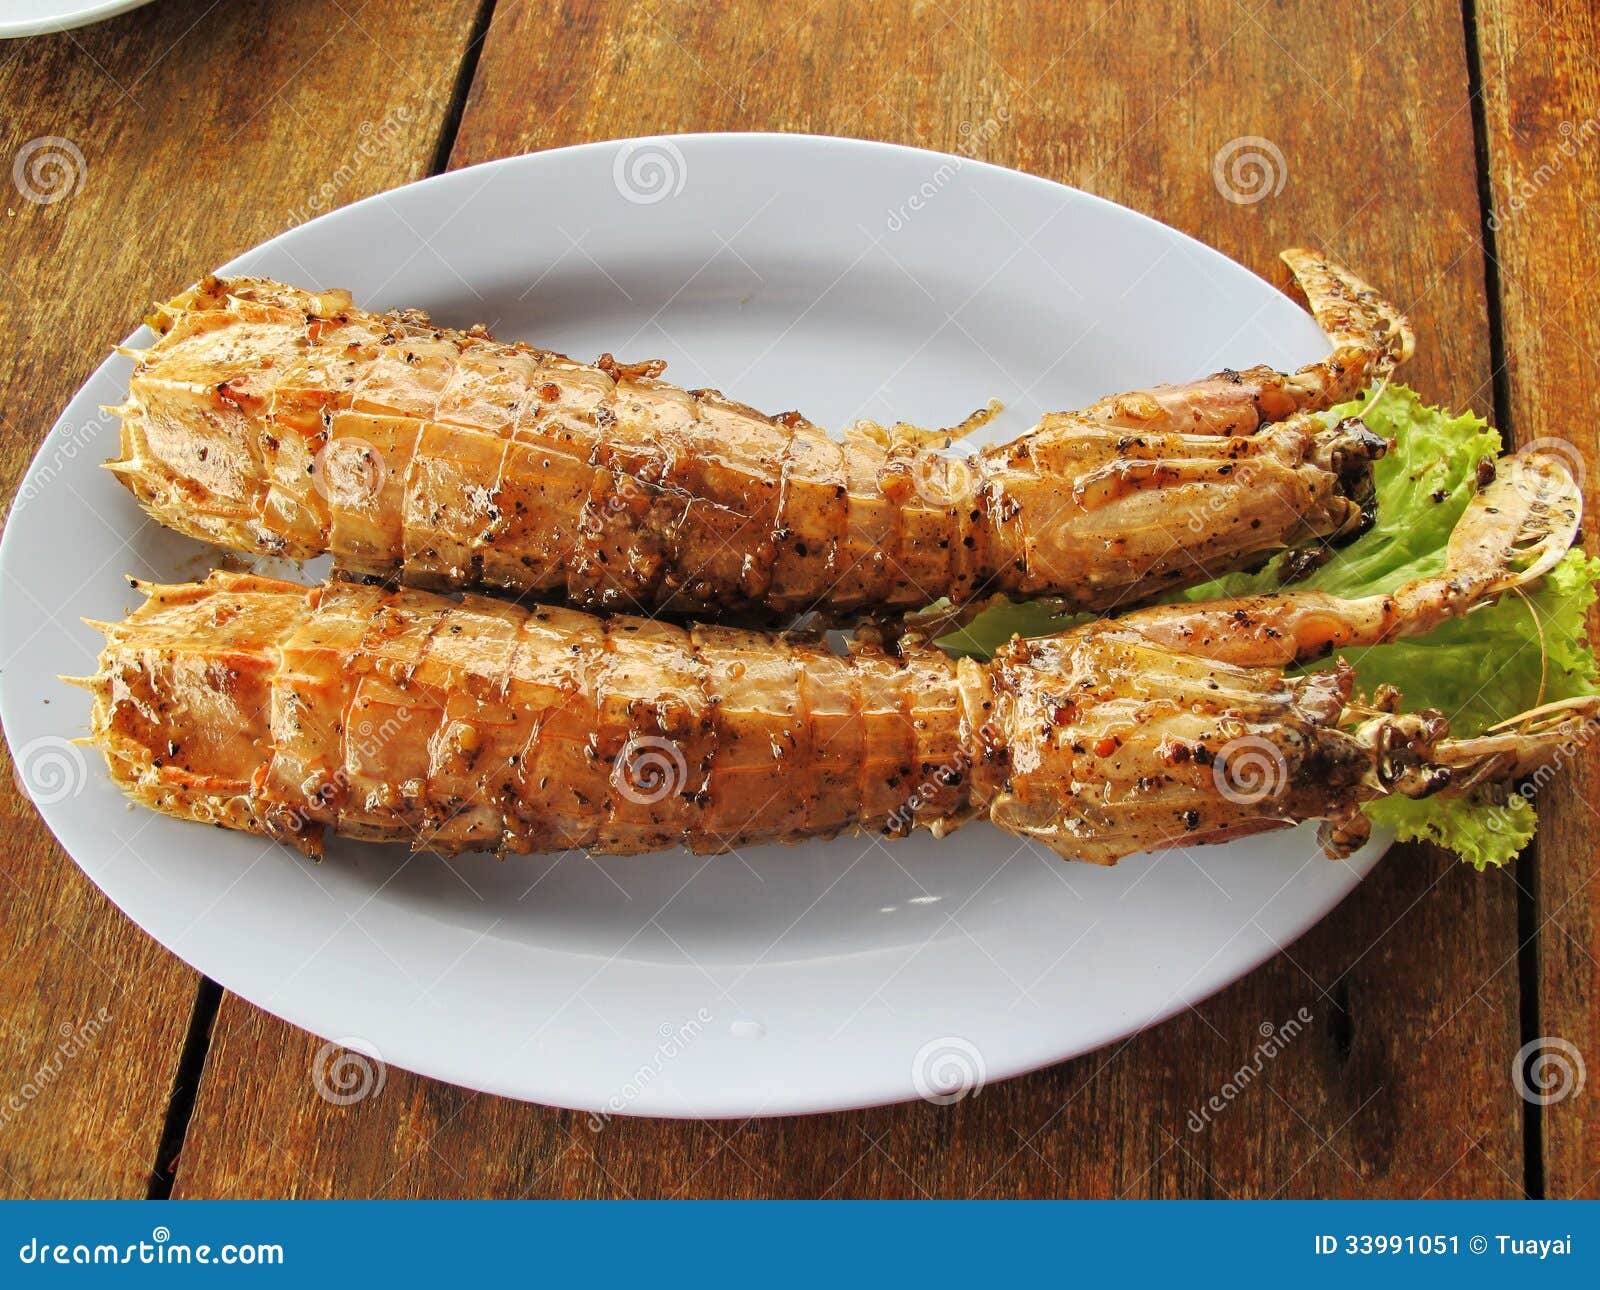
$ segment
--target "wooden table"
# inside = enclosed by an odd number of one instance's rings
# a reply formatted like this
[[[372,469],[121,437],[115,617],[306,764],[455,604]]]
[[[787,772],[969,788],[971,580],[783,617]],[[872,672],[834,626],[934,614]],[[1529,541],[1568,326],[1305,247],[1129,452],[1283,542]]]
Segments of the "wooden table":
[[[806,130],[966,151],[1107,196],[1188,231],[1268,275],[1281,245],[1318,244],[1368,271],[1411,312],[1423,339],[1407,380],[1432,398],[1489,413],[1516,442],[1559,435],[1578,444],[1595,480],[1600,338],[1592,258],[1600,230],[1600,82],[1595,14],[1526,0],[1327,5],[1197,0],[1179,4],[804,0],[786,6],[678,0],[161,1],[101,26],[0,46],[1,161],[44,135],[71,139],[85,158],[80,188],[45,205],[8,186],[0,252],[0,491],[8,497],[61,407],[146,304],[327,203],[340,204],[443,169],[585,140],[692,130]],[[0,1123],[0,1188],[10,1195],[211,1196],[1563,1196],[1600,1194],[1600,1085],[1543,1109],[1518,1096],[1511,1067],[1524,1041],[1557,1036],[1600,1058],[1600,887],[1596,887],[1595,758],[1546,794],[1539,844],[1512,869],[1481,875],[1428,849],[1400,848],[1332,916],[1247,979],[1154,1031],[958,1103],[748,1123],[615,1121],[596,1134],[581,1115],[499,1100],[391,1070],[382,1094],[343,1108],[316,1096],[310,1073],[319,1042],[201,980],[122,917],[67,859],[7,776],[0,777],[0,1100],[18,1094]],[[1254,1053],[1260,1027],[1304,1006],[1317,1022],[1199,1134],[1184,1121]],[[1248,204],[1225,201],[1211,173],[1219,150],[1248,135],[1268,140],[1283,159],[1282,188]],[[75,1060],[47,1079],[62,1033],[106,1012],[110,1019]]]

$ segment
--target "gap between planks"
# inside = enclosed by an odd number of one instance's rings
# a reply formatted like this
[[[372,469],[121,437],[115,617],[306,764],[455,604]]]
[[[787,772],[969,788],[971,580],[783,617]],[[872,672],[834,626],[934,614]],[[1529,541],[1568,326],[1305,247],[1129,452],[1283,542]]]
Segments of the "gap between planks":
[[[203,975],[198,985],[186,1036],[176,1069],[161,1132],[154,1155],[146,1199],[167,1200],[172,1194],[187,1132],[196,1105],[214,1027],[224,995],[221,985]],[[442,173],[448,166],[484,44],[498,0],[481,0],[462,54],[427,173],[429,177]]]
[[[1483,60],[1479,32],[1477,0],[1463,0],[1463,28],[1480,211],[1480,235],[1483,254],[1493,415],[1505,449],[1515,447],[1507,352],[1504,330],[1503,290],[1497,255],[1489,131],[1483,92]],[[1520,1043],[1527,1044],[1541,1035],[1537,887],[1539,841],[1536,837],[1519,855],[1512,873],[1517,888],[1516,925]],[[1522,1098],[1523,1187],[1526,1198],[1544,1199],[1546,1191],[1543,1151],[1543,1109],[1535,1099]]]

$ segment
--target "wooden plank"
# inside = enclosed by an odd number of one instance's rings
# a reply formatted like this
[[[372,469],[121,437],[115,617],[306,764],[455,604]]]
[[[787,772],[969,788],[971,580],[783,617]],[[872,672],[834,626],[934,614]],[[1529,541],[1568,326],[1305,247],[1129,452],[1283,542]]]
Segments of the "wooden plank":
[[[1600,506],[1600,457],[1593,417],[1600,402],[1600,320],[1595,313],[1590,250],[1600,238],[1600,67],[1594,58],[1600,27],[1593,9],[1581,6],[1557,16],[1529,0],[1499,0],[1480,6],[1478,26],[1494,215],[1493,238],[1504,321],[1507,394],[1511,427],[1519,444],[1541,442],[1583,471],[1588,512],[1589,551],[1596,551],[1593,517]],[[1593,1080],[1586,1094],[1577,1089],[1576,1074],[1585,1058],[1592,1067],[1600,1058],[1600,845],[1595,803],[1600,799],[1600,741],[1591,740],[1563,768],[1561,785],[1541,798],[1533,922],[1538,931],[1538,1015],[1526,1033],[1552,1086],[1536,1095],[1553,1099],[1541,1109],[1545,1195],[1600,1197],[1600,1123]],[[1590,639],[1600,641],[1600,622],[1591,617]]]
[[[291,222],[291,212],[323,201],[321,184],[343,165],[345,178],[329,200],[342,203],[423,174],[436,147],[478,0],[434,5],[428,24],[405,21],[398,2],[335,9],[313,3],[224,5],[168,0],[111,22],[75,32],[0,45],[0,151],[6,187],[0,239],[0,323],[10,340],[0,353],[0,495],[11,496],[37,446],[70,396],[149,304]],[[0,1129],[0,1191],[13,1195],[145,1195],[194,998],[198,977],[126,921],[67,859],[15,785],[9,770],[1,780],[0,994],[7,1000],[0,1051],[0,1098],[16,1098]]]
[[[315,1096],[311,1074],[318,1043],[230,999],[224,1003],[210,1061],[230,1077],[205,1083],[178,1191],[186,1195],[1216,1195],[1517,1195],[1522,1183],[1520,1108],[1503,1069],[1517,1042],[1514,891],[1508,876],[1481,877],[1431,853],[1404,849],[1302,942],[1210,1003],[1126,1044],[983,1092],[959,1104],[737,1124],[615,1121],[595,1134],[582,1117],[465,1093],[390,1070],[381,1093],[339,1108]],[[1354,6],[1253,15],[1230,1],[1155,7],[890,2],[876,7],[824,0],[803,7],[548,3],[498,6],[451,164],[599,138],[700,129],[807,130],[958,149],[1107,194],[1190,231],[1268,273],[1279,246],[1308,241],[1347,256],[1414,312],[1424,343],[1410,380],[1433,397],[1487,408],[1487,333],[1463,30],[1458,9],[1426,3],[1401,20]],[[1281,191],[1249,205],[1225,200],[1212,178],[1213,157],[1232,139],[1265,136],[1288,167]],[[1313,1020],[1219,1115],[1189,1123],[1257,1053],[1264,1025],[1283,1025],[1306,1007]]]

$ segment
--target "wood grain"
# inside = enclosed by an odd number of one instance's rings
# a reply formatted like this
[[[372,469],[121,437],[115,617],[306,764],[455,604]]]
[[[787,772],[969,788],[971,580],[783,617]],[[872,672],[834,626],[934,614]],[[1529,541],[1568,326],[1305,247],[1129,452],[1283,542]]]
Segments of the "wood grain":
[[[1600,28],[1592,8],[1580,5],[1555,16],[1546,5],[1513,0],[1482,6],[1479,18],[1485,113],[1494,205],[1493,240],[1506,338],[1506,396],[1514,438],[1521,444],[1542,441],[1584,470],[1589,516],[1600,506],[1600,458],[1593,416],[1600,405],[1600,316],[1595,315],[1592,250],[1600,238]],[[1593,1068],[1600,1060],[1600,814],[1600,741],[1592,740],[1563,768],[1560,789],[1541,799],[1533,914],[1537,934],[1538,1014],[1526,1022],[1525,1037],[1553,1059],[1575,1069],[1567,1043]],[[1600,1107],[1592,1069],[1588,1088],[1553,1100],[1541,1110],[1545,1191],[1551,1197],[1600,1197]],[[1600,641],[1600,619],[1591,616],[1590,639]],[[1597,550],[1590,520],[1588,550]]]
[[[310,1078],[317,1042],[230,998],[224,1002],[177,1189],[181,1195],[642,1195],[919,1196],[1519,1195],[1523,1109],[1505,1074],[1518,1034],[1514,887],[1508,875],[1480,876],[1432,852],[1402,849],[1310,935],[1212,1001],[1129,1042],[943,1108],[922,1105],[745,1124],[614,1121],[597,1134],[578,1115],[513,1104],[390,1071],[381,1093],[344,1108],[320,1100]],[[838,133],[962,151],[1100,192],[1184,229],[1270,275],[1279,247],[1305,241],[1349,258],[1412,312],[1424,340],[1409,380],[1432,398],[1488,410],[1488,334],[1464,31],[1459,8],[1435,2],[1400,15],[1354,6],[1253,10],[1227,1],[1166,6],[820,2],[793,6],[500,2],[472,85],[451,165],[593,139],[684,130],[757,129]],[[1213,159],[1231,140],[1264,136],[1284,159],[1282,188],[1249,205],[1225,200],[1213,178]],[[1282,1024],[1304,1006],[1314,1022],[1222,1111],[1195,1131],[1188,1120],[1254,1056],[1264,1024]]]
[[[149,304],[308,213],[331,174],[343,175],[330,200],[341,203],[419,176],[436,150],[478,0],[432,4],[428,23],[404,22],[405,4],[216,4],[169,0],[91,29],[0,45],[0,156],[5,166],[5,220],[0,229],[0,325],[11,340],[0,353],[0,495],[11,496],[38,445],[70,396]],[[15,1107],[0,1125],[0,1191],[13,1195],[145,1195],[199,979],[127,922],[66,858],[15,784],[9,766],[0,783],[0,995],[7,999],[0,1043],[0,1109]],[[67,171],[11,169],[29,143],[47,137],[68,140],[80,154]],[[387,142],[380,150],[360,151],[363,121]]]

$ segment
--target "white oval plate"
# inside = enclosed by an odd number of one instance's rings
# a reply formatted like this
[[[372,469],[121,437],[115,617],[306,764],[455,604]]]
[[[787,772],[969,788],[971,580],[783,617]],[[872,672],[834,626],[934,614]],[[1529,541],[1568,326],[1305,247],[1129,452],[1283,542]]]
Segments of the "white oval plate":
[[[1382,850],[1373,845],[1347,864],[1324,861],[1308,829],[1128,860],[1112,870],[1064,863],[983,823],[944,840],[852,838],[722,856],[439,858],[338,843],[319,867],[252,837],[198,827],[127,806],[95,757],[62,742],[86,730],[86,698],[54,678],[92,670],[99,637],[77,618],[117,619],[137,601],[123,574],[175,581],[205,576],[211,553],[152,524],[99,462],[114,454],[115,424],[97,409],[123,397],[129,361],[112,357],[74,399],[32,466],[0,546],[0,712],[24,782],[66,850],[121,908],[174,953],[248,1000],[323,1037],[346,1040],[402,1067],[485,1091],[581,1109],[652,1115],[741,1116],[824,1110],[907,1099],[1024,1072],[1121,1038],[1211,994],[1299,935],[1354,887]],[[575,147],[475,166],[359,202],[278,237],[225,266],[312,286],[346,286],[368,307],[415,306],[580,356],[665,357],[678,384],[716,387],[768,411],[797,407],[836,430],[859,416],[945,426],[997,396],[1008,410],[985,434],[1007,439],[1048,410],[1081,406],[1103,393],[1259,361],[1294,367],[1327,349],[1310,318],[1263,280],[1187,237],[1108,202],[1026,175],[939,154],[850,140],[782,135],[702,135]]]
[[[82,0],[0,0],[0,39],[52,33],[73,29],[106,19],[146,4],[150,0],[98,0],[90,4]]]

